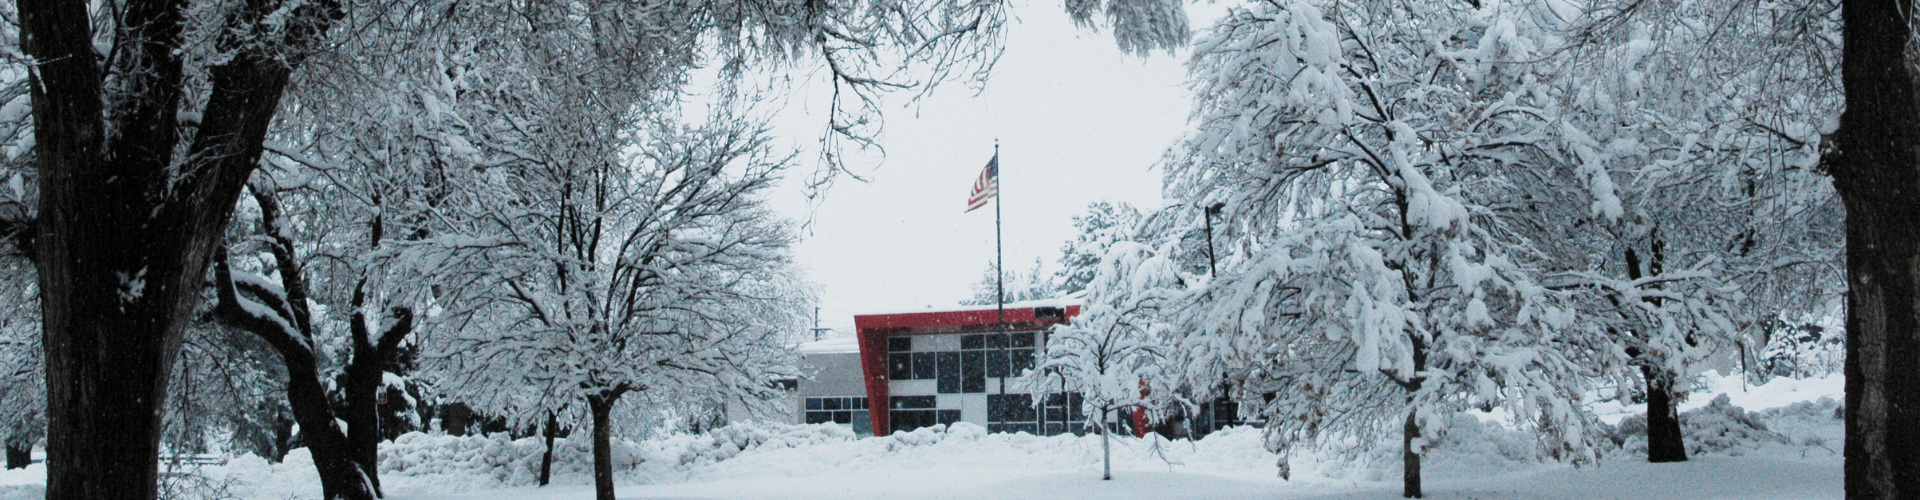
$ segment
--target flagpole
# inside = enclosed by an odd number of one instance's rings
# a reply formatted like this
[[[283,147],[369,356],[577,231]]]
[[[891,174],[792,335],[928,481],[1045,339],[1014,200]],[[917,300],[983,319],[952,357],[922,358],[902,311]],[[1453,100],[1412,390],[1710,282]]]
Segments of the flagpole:
[[[995,201],[996,225],[996,296],[1000,330],[1006,331],[1004,291],[1004,257],[1002,243],[1001,218],[1001,207],[1004,197],[1004,190],[996,187]],[[998,171],[1001,167],[997,162],[999,146],[996,138],[993,161],[995,165],[996,186],[1000,183]]]

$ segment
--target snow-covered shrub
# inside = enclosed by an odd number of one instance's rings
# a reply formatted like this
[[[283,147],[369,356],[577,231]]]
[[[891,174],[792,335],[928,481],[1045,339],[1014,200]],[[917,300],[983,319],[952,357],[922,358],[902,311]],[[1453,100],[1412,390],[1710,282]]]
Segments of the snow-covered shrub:
[[[503,433],[478,436],[429,435],[415,432],[404,434],[394,441],[382,443],[380,450],[380,474],[396,476],[464,475],[485,477],[502,484],[530,484],[537,478],[545,444],[541,438],[533,437],[511,440]],[[684,468],[728,460],[747,450],[759,448],[793,448],[853,440],[857,437],[849,430],[834,424],[801,425],[738,423],[698,435],[679,434],[638,442],[619,440],[613,442],[613,464],[616,471],[629,470],[643,463],[656,461]],[[560,438],[555,441],[552,470],[554,477],[590,475],[592,470],[591,440],[578,433],[574,439]]]
[[[771,424],[746,422],[733,424],[699,435],[684,434],[671,436],[642,443],[643,451],[651,458],[687,466],[715,463],[733,458],[742,452],[758,448],[796,448],[805,446],[855,440],[857,436],[850,430],[835,424]]]
[[[380,450],[380,473],[384,476],[469,475],[486,477],[503,484],[525,484],[535,481],[545,445],[541,439],[531,437],[512,441],[503,432],[484,436],[459,436],[429,435],[415,432],[404,434],[394,441],[382,443]],[[591,441],[584,439],[556,439],[552,468],[555,475],[588,474],[592,469]],[[643,455],[634,443],[617,440],[613,444],[613,462],[616,470],[631,468],[641,462]]]
[[[1760,356],[1761,369],[1768,376],[1793,378],[1798,379],[1823,376],[1835,373],[1841,369],[1845,354],[1844,343],[1845,330],[1836,326],[1810,322],[1800,323],[1788,323],[1783,321],[1770,331],[1770,338]]]
[[[1739,456],[1751,449],[1766,443],[1792,444],[1787,437],[1770,430],[1766,422],[1768,414],[1752,412],[1731,404],[1730,399],[1726,394],[1720,394],[1706,406],[1679,413],[1679,419],[1683,438],[1689,455],[1720,454]],[[1646,435],[1647,429],[1645,416],[1637,414],[1624,418],[1615,429],[1613,438],[1629,456],[1636,455],[1644,456],[1647,450]]]
[[[950,425],[940,424],[919,428],[909,432],[896,431],[889,437],[893,440],[888,445],[889,452],[913,447],[929,446],[948,441],[975,441],[987,435],[986,429],[968,422],[957,422]]]

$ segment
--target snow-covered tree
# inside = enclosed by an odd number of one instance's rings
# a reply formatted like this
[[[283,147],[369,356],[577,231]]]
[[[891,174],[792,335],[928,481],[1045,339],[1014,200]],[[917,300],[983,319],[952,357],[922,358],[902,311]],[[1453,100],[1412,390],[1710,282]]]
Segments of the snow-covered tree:
[[[1003,274],[999,271],[997,263],[989,261],[981,279],[972,286],[973,298],[960,301],[960,305],[969,306],[996,305],[1003,296],[1006,303],[1049,299],[1057,297],[1054,285],[1043,272],[1043,263],[1036,258],[1033,268],[1027,272],[1010,271]]]
[[[520,414],[542,413],[558,401],[572,400],[592,417],[597,492],[604,498],[612,498],[611,444],[615,405],[654,393],[682,393],[691,386],[764,400],[775,395],[769,382],[785,358],[780,346],[800,327],[808,296],[789,267],[791,236],[757,199],[787,167],[787,158],[770,152],[765,133],[734,116],[722,115],[695,126],[663,120],[641,122],[632,132],[609,126],[601,139],[628,139],[602,148],[598,159],[578,149],[556,149],[551,160],[516,163],[500,170],[489,187],[506,194],[478,221],[511,243],[488,255],[490,262],[475,318],[495,326],[462,330],[445,346],[449,389],[485,407]]]
[[[392,321],[382,328],[379,319],[369,319],[364,278],[355,285],[345,335],[322,329],[330,325],[323,315],[316,319],[307,254],[302,256],[274,189],[264,182],[248,187],[260,215],[258,225],[271,265],[261,265],[257,273],[231,264],[228,247],[221,247],[214,261],[216,297],[214,313],[222,323],[257,336],[278,351],[287,375],[287,401],[319,473],[326,498],[372,498],[379,496],[377,449],[366,449],[378,442],[376,398],[385,378],[382,369],[414,327],[413,308],[402,306],[391,308]],[[344,340],[345,359],[337,359],[328,343]],[[337,374],[343,383],[336,384],[332,376]],[[336,399],[333,388],[338,387],[341,394]]]
[[[1111,246],[1118,242],[1132,240],[1136,229],[1142,218],[1138,209],[1124,202],[1096,201],[1088,205],[1086,213],[1072,218],[1076,233],[1074,239],[1063,245],[1058,263],[1061,267],[1055,273],[1053,278],[1060,295],[1068,295],[1082,291],[1093,281],[1103,257]]]
[[[1072,322],[1056,327],[1048,338],[1046,349],[1036,368],[1028,373],[1025,379],[1037,396],[1056,389],[1082,394],[1081,402],[1088,415],[1096,415],[1102,440],[1103,480],[1111,479],[1110,436],[1114,419],[1125,415],[1128,409],[1153,407],[1152,401],[1167,401],[1176,382],[1166,375],[1166,360],[1171,357],[1166,341],[1168,324],[1163,320],[1162,309],[1180,301],[1184,282],[1175,264],[1165,257],[1168,249],[1156,249],[1128,240],[1112,244],[1094,271],[1081,313]]]
[[[1568,46],[1550,65],[1560,68],[1552,86],[1559,103],[1542,111],[1557,120],[1556,142],[1540,144],[1544,169],[1508,174],[1525,180],[1499,204],[1515,207],[1510,226],[1542,252],[1554,286],[1581,288],[1583,320],[1603,326],[1637,373],[1620,379],[1639,378],[1645,390],[1632,391],[1648,401],[1649,458],[1655,462],[1686,459],[1676,411],[1688,365],[1716,351],[1748,357],[1757,346],[1748,345],[1770,319],[1784,311],[1799,314],[1823,308],[1838,288],[1838,207],[1828,183],[1817,174],[1820,123],[1828,121],[1838,107],[1830,74],[1822,70],[1835,49],[1823,35],[1837,27],[1830,13],[1756,7],[1745,1],[1661,5],[1643,9],[1603,1],[1561,9]]]
[[[6,450],[6,466],[10,469],[29,466],[31,448],[46,435],[46,394],[36,288],[33,280],[31,263],[17,255],[0,256],[0,274],[7,278],[0,281],[0,431]]]
[[[1455,411],[1501,406],[1541,433],[1547,455],[1577,462],[1596,460],[1594,422],[1581,406],[1590,381],[1618,364],[1596,330],[1576,321],[1571,293],[1544,286],[1537,254],[1510,230],[1505,207],[1494,202],[1521,181],[1508,173],[1539,168],[1534,149],[1555,139],[1553,123],[1538,112],[1555,104],[1541,66],[1526,64],[1552,51],[1554,35],[1533,9],[1519,5],[1292,1],[1235,7],[1198,40],[1191,66],[1196,85],[1196,129],[1171,159],[1168,188],[1178,198],[1224,203],[1219,277],[1194,291],[1172,330],[1186,335],[1175,347],[1192,358],[1182,366],[1192,383],[1206,386],[1228,372],[1241,396],[1274,393],[1277,398],[1254,409],[1268,421],[1269,446],[1282,454],[1295,446],[1348,440],[1369,445],[1393,430],[1401,434],[1406,496],[1420,496],[1419,457]]]

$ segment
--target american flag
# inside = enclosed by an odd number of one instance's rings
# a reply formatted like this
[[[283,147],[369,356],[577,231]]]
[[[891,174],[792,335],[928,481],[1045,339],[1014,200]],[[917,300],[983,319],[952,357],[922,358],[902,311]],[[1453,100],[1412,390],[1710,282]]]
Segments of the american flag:
[[[973,187],[969,199],[967,213],[985,206],[988,200],[997,196],[998,189],[997,166],[997,152],[982,171]]]

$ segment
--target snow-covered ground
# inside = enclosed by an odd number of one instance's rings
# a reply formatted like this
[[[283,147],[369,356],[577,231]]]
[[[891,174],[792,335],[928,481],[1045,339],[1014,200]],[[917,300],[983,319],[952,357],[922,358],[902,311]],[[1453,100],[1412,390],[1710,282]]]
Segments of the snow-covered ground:
[[[1400,473],[1396,448],[1340,459],[1335,452],[1291,459],[1292,480],[1276,477],[1275,456],[1263,450],[1258,429],[1229,429],[1195,442],[1123,438],[1114,440],[1114,481],[1099,481],[1099,438],[988,434],[975,425],[960,424],[951,429],[927,429],[886,437],[859,439],[834,426],[738,426],[699,436],[678,436],[622,445],[617,451],[620,498],[811,499],[949,498],[1052,499],[1284,498],[1291,499],[1398,498]],[[1676,464],[1648,464],[1632,455],[1633,438],[1599,465],[1581,468],[1536,460],[1530,437],[1463,414],[1425,462],[1428,498],[1519,499],[1841,498],[1842,426],[1835,413],[1842,388],[1841,379],[1777,380],[1764,386],[1743,387],[1737,379],[1706,375],[1706,387],[1683,405],[1692,461]],[[571,499],[592,497],[585,443],[564,443],[557,452],[554,486],[531,487],[541,448],[538,440],[410,435],[383,447],[382,480],[390,498],[406,500],[449,499]],[[319,487],[310,462],[299,449],[280,465],[246,455],[199,471],[192,488],[247,499],[318,498]],[[27,469],[0,473],[0,499],[38,498],[45,470],[37,464]],[[1598,408],[1616,423],[1634,408]]]

